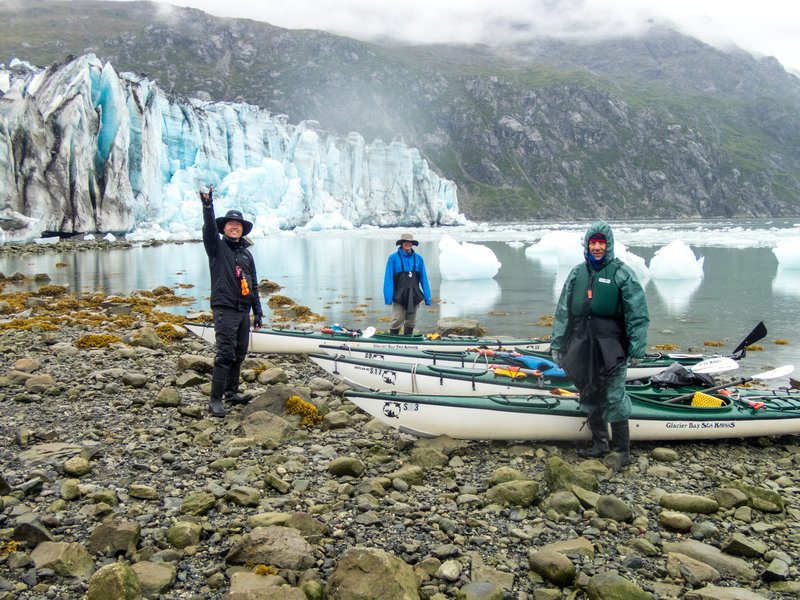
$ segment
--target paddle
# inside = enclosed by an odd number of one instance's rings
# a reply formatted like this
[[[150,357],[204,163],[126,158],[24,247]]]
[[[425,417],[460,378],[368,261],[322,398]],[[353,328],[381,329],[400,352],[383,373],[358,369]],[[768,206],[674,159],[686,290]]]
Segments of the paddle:
[[[713,357],[697,363],[686,370],[693,373],[704,374],[715,374],[737,369],[740,367],[739,363],[730,357]],[[539,376],[544,374],[553,367],[549,367],[544,371],[525,368],[513,365],[490,364],[488,368],[493,369],[501,369],[520,373],[528,375]],[[551,376],[565,376],[553,372]],[[544,365],[551,361],[543,361]]]
[[[664,403],[675,403],[694,398],[695,393],[699,392],[704,394],[720,390],[726,388],[747,383],[756,379],[761,380],[766,380],[775,379],[786,376],[793,372],[795,368],[793,365],[784,365],[784,366],[752,376],[742,378],[736,381],[700,390],[696,390],[693,392],[665,400]]]
[[[738,359],[744,358],[747,346],[748,346],[761,339],[767,335],[767,330],[763,323],[764,322],[759,322],[756,326],[732,352],[732,356]],[[741,350],[741,355],[737,356],[737,355]]]
[[[713,357],[697,363],[692,366],[687,368],[687,370],[693,373],[704,374],[711,374],[720,373],[732,370],[738,369],[740,365],[737,361],[729,357],[723,356],[718,357]]]

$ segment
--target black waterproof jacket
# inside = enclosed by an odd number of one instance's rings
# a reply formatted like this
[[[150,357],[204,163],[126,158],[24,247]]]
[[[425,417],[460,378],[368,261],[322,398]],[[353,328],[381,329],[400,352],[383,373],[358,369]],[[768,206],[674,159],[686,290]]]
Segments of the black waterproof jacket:
[[[219,234],[215,220],[213,205],[203,207],[203,243],[208,256],[211,280],[211,308],[226,308],[249,312],[252,308],[254,315],[263,315],[257,286],[258,281],[254,259],[248,248],[251,244],[245,237],[235,242],[226,236]],[[243,295],[242,279],[247,281],[248,294]]]

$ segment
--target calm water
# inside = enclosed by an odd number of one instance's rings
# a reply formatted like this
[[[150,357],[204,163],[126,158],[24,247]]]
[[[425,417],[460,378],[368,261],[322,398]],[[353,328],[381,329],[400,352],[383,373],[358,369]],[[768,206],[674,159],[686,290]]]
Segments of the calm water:
[[[778,240],[800,238],[800,229],[792,222],[762,222],[679,223],[653,226],[613,224],[618,237],[633,252],[649,261],[657,250],[676,237],[690,244],[696,255],[705,257],[703,280],[649,281],[645,287],[651,318],[649,345],[673,343],[684,351],[707,340],[729,342],[721,351],[729,351],[762,319],[769,330],[762,352],[751,352],[740,373],[747,376],[761,366],[800,365],[800,337],[797,326],[800,315],[800,270],[781,269],[771,249]],[[440,301],[420,310],[417,331],[430,331],[442,316],[463,316],[477,319],[490,334],[522,337],[548,335],[551,329],[537,325],[542,315],[552,315],[567,269],[559,270],[526,258],[524,248],[539,240],[548,229],[533,227],[520,231],[497,230],[487,226],[481,230],[449,229],[414,230],[421,242],[417,251],[425,258],[433,296]],[[326,317],[327,322],[361,329],[371,325],[385,330],[389,308],[383,305],[382,286],[385,263],[401,230],[280,234],[256,241],[253,250],[261,279],[267,278],[284,286],[280,293]],[[0,270],[7,275],[19,271],[27,276],[48,272],[54,284],[67,284],[74,290],[126,293],[163,286],[183,286],[176,293],[195,299],[193,308],[208,309],[209,280],[206,256],[199,242],[120,250],[51,254],[2,259]],[[503,265],[494,280],[443,282],[438,269],[438,240],[444,235],[490,247]],[[560,228],[583,232],[586,224],[572,224]],[[775,339],[786,339],[790,345],[773,345]],[[164,309],[185,313],[186,307]],[[265,303],[265,318],[272,316]]]

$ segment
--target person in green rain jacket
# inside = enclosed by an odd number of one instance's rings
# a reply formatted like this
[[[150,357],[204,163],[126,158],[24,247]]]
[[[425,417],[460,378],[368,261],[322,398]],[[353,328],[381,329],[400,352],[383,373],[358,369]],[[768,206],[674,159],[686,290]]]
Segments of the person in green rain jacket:
[[[592,447],[578,451],[580,456],[599,459],[613,451],[617,453],[620,466],[630,462],[629,421],[631,402],[625,388],[628,361],[635,367],[645,355],[649,317],[644,291],[634,271],[614,255],[614,235],[608,223],[599,219],[589,227],[584,238],[584,262],[574,267],[566,278],[556,309],[551,346],[554,361],[562,367],[578,388],[581,402],[590,413],[587,420],[592,436]],[[608,433],[609,423],[611,427],[611,446]]]

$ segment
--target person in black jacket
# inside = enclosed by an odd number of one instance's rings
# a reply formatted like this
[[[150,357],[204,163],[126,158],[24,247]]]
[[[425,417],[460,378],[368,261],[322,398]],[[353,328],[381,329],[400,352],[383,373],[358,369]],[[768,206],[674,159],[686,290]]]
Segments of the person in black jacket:
[[[254,259],[248,248],[251,244],[245,237],[252,229],[253,224],[245,219],[240,211],[230,210],[222,217],[215,218],[213,206],[213,189],[210,185],[208,193],[199,192],[203,208],[203,242],[209,261],[211,284],[211,301],[217,350],[213,370],[210,407],[211,416],[222,417],[226,415],[223,398],[232,404],[246,404],[252,397],[248,395],[239,395],[238,390],[241,365],[247,353],[250,330],[250,310],[254,315],[253,327],[257,330],[262,326],[263,314],[257,286],[258,282]]]

